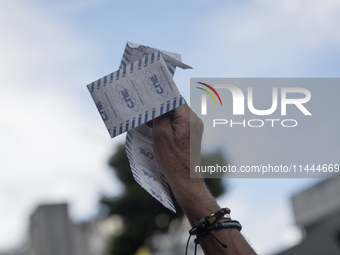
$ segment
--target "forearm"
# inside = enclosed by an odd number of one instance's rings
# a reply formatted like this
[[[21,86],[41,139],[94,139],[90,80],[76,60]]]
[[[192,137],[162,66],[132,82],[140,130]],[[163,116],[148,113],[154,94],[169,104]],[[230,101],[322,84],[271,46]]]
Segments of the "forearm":
[[[191,225],[192,226],[196,226],[198,220],[218,210],[219,207],[215,200],[210,193],[204,183],[201,179],[194,178],[189,181],[191,182],[186,182],[182,184],[176,183],[170,183],[170,186],[173,192],[176,199],[181,207],[185,213]]]
[[[198,220],[219,210],[219,206],[207,188],[202,179],[195,178],[180,181],[178,180],[170,180],[169,184],[172,189],[176,199],[185,213],[192,227],[196,226]],[[215,235],[218,240],[227,245],[227,248],[222,247],[212,236],[205,236],[200,238],[199,242],[206,255],[213,254],[226,254],[230,255],[241,254],[256,254],[238,230],[234,228],[230,229],[223,229],[210,231],[214,235]]]
[[[186,104],[180,108],[172,112],[172,115],[167,114],[159,117],[153,121],[153,146],[156,159],[159,166],[166,178],[174,194],[176,199],[188,218],[191,225],[195,227],[199,220],[218,211],[220,208],[200,177],[194,176],[198,178],[191,178],[190,173],[190,167],[200,163],[201,140],[203,131],[203,123],[190,109]],[[256,254],[237,229],[231,229],[226,229],[212,230],[211,232],[219,240],[229,246],[225,248],[210,236],[204,236],[199,239],[200,244],[207,255],[214,254],[227,254],[231,255],[240,254]]]

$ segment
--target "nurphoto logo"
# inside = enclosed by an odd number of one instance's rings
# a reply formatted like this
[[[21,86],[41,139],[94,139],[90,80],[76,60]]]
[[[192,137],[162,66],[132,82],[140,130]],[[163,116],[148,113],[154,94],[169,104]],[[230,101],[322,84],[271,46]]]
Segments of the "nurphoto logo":
[[[258,116],[266,116],[269,118],[261,119],[248,119],[250,120],[242,119],[241,121],[233,119],[217,118],[213,119],[213,126],[221,125],[225,125],[227,124],[233,127],[237,125],[245,127],[262,127],[267,123],[273,127],[275,126],[276,122],[280,122],[282,127],[296,127],[299,122],[295,119],[270,119],[269,116],[279,111],[281,116],[287,116],[287,106],[290,105],[297,108],[303,115],[308,116],[312,115],[305,105],[305,104],[311,100],[311,93],[308,89],[299,87],[271,87],[271,98],[268,98],[268,94],[259,96],[266,96],[266,100],[271,99],[271,106],[266,109],[257,109],[254,105],[256,98],[254,99],[253,87],[247,87],[247,91],[246,95],[238,86],[231,84],[216,84],[212,86],[206,83],[200,82],[196,82],[206,87],[207,88],[196,87],[206,93],[201,95],[201,115],[203,116],[208,114],[208,102],[207,95],[209,95],[217,107],[217,101],[214,96],[216,96],[222,106],[222,100],[220,95],[231,94],[232,98],[232,116],[240,116],[245,115],[245,109],[249,111],[252,114]]]

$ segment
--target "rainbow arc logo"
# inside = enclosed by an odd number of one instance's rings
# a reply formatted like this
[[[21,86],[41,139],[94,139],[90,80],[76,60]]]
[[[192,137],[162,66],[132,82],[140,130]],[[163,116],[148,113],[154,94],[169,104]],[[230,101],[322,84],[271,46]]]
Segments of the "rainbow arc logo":
[[[222,102],[220,97],[216,90],[211,86],[205,83],[199,82],[197,82],[197,83],[202,85],[210,89],[217,97],[222,107]],[[213,100],[215,104],[216,106],[217,104],[217,103],[214,96],[213,95],[210,91],[204,88],[198,87],[195,88],[202,90],[208,94]]]

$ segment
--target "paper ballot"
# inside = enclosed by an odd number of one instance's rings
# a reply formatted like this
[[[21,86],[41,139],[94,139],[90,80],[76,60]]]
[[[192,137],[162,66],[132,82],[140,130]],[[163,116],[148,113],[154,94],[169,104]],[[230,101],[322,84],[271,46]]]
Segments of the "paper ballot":
[[[172,77],[176,67],[187,69],[191,67],[181,62],[181,58],[179,54],[169,52],[149,47],[128,42],[127,44],[118,70],[87,85],[93,99],[111,137],[111,138],[128,131],[126,138],[126,151],[134,179],[156,199],[166,207],[175,212],[174,206],[169,194],[169,189],[167,183],[156,162],[154,156],[152,144],[151,128],[143,124],[161,115],[181,106],[185,103]]]

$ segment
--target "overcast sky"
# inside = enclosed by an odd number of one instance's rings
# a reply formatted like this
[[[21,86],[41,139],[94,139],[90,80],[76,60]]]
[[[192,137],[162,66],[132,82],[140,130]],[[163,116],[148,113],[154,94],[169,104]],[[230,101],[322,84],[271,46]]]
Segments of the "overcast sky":
[[[96,215],[98,198],[103,194],[119,194],[120,187],[110,172],[106,162],[118,143],[124,141],[124,136],[111,140],[85,86],[89,83],[117,69],[127,40],[182,54],[183,62],[193,67],[193,70],[176,70],[175,81],[185,98],[189,98],[189,77],[340,77],[340,2],[336,0],[246,0],[242,1],[180,0],[127,1],[91,0],[0,0],[0,117],[0,251],[19,245],[25,233],[29,216],[38,204],[66,201],[70,203],[71,215],[74,220],[84,220]],[[299,240],[301,234],[293,225],[293,218],[289,200],[292,195],[317,181],[309,179],[271,180],[234,179],[229,181],[229,192],[220,202],[232,208],[233,214],[244,226],[244,232],[259,253],[266,254],[288,247]],[[257,226],[254,222],[254,202],[258,212],[271,229],[260,234]]]

